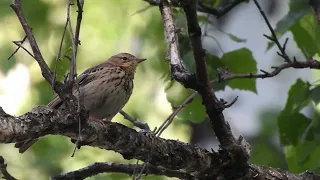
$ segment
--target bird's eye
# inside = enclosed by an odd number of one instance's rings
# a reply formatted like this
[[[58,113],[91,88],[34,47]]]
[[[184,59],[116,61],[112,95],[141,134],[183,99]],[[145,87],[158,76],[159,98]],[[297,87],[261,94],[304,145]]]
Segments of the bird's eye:
[[[128,59],[127,57],[122,57],[122,61],[123,59],[124,61]]]

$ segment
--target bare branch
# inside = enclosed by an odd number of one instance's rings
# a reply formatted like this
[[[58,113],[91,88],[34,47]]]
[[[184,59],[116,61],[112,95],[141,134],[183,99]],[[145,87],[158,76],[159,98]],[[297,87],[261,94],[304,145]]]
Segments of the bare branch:
[[[23,39],[23,40],[16,42],[18,41],[13,41],[13,42],[15,45],[20,44],[22,47],[22,45],[25,41],[27,38],[27,37],[26,35]],[[17,53],[20,48],[20,46],[18,46],[14,52],[8,57],[8,61],[9,60]],[[33,56],[31,53],[30,55],[33,57]]]
[[[168,52],[167,57],[170,61],[170,65],[171,75],[173,79],[180,83],[187,88],[194,88],[195,82],[196,82],[196,78],[193,74],[189,73],[183,63],[180,55],[179,48],[178,37],[176,33],[176,29],[173,21],[172,12],[171,8],[169,4],[166,0],[163,0],[159,7],[162,17],[164,25],[165,31],[165,38],[168,45]]]
[[[204,4],[199,1],[198,0],[198,5],[197,10],[201,12],[207,13],[216,16],[218,18],[222,17],[223,16],[229,12],[231,10],[243,2],[247,1],[245,0],[235,0],[233,1],[229,1],[229,3],[223,7],[217,8],[208,7],[204,5]]]
[[[219,18],[223,16],[238,5],[247,0],[233,0],[235,1],[230,1],[228,4],[223,7],[213,8],[205,5],[199,1],[197,7],[196,5],[197,11],[202,12],[216,16],[218,18]],[[192,0],[170,0],[170,5],[174,6],[175,7],[183,7],[189,4],[190,3],[192,3]],[[155,6],[159,6],[161,1],[162,0],[143,0],[151,5]]]
[[[3,176],[2,178],[6,180],[15,180],[17,179],[10,175],[10,174],[7,170],[7,164],[5,164],[5,161],[3,157],[1,155],[0,158],[0,171]]]
[[[31,29],[26,20],[24,16],[21,8],[21,4],[20,0],[14,0],[12,4],[9,6],[13,9],[17,16],[25,32],[31,47],[36,61],[37,61],[39,65],[43,76],[50,85],[52,85],[52,83],[53,75],[45,61],[41,53]]]
[[[127,120],[129,121],[135,126],[141,129],[148,131],[150,131],[150,129],[147,123],[143,123],[134,118],[133,118],[125,112],[122,110],[120,110],[120,114]]]
[[[309,4],[312,8],[314,12],[316,19],[317,19],[318,27],[320,26],[320,2],[317,0],[309,0]]]
[[[143,165],[128,164],[106,163],[94,163],[94,164],[78,170],[66,173],[61,174],[50,179],[55,180],[64,180],[75,179],[80,180],[102,173],[122,173],[130,175],[133,175],[135,170],[141,171]],[[180,179],[193,179],[195,178],[185,172],[169,170],[161,167],[157,167],[149,164],[146,167],[145,171],[143,173],[147,175],[151,174],[152,175],[164,175],[168,177],[176,177]]]
[[[253,0],[257,7],[260,13],[263,17],[271,33],[272,37],[270,37],[266,35],[263,36],[267,37],[270,40],[274,42],[277,46],[280,51],[279,53],[278,51],[278,55],[284,59],[286,63],[287,62],[291,62],[291,61],[290,57],[286,54],[285,47],[287,43],[288,40],[287,39],[283,46],[280,43],[275,32],[270,23],[266,15],[262,9],[257,1],[258,0]]]

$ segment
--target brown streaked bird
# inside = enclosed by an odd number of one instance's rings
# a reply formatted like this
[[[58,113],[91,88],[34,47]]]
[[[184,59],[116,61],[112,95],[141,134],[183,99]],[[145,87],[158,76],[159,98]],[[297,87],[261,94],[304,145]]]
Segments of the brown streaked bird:
[[[111,57],[106,61],[100,64],[86,70],[78,77],[77,82],[79,84],[80,98],[81,102],[89,112],[89,120],[101,121],[103,119],[106,121],[111,121],[114,116],[121,110],[128,101],[132,93],[134,76],[137,65],[147,59],[140,59],[128,53],[121,53]],[[19,148],[20,153],[24,152],[39,139],[28,139],[28,140],[16,143],[14,147]],[[57,109],[62,106],[63,102],[57,95],[48,105],[49,107]],[[78,98],[78,92],[74,86],[73,93]]]

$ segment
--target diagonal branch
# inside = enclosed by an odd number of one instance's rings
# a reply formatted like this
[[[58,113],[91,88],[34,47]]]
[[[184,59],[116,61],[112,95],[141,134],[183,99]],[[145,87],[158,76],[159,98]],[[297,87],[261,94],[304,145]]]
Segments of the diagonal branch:
[[[236,138],[232,134],[230,127],[225,120],[222,112],[224,108],[224,106],[216,96],[212,90],[211,84],[208,77],[206,64],[204,59],[205,55],[205,52],[202,46],[201,37],[201,29],[198,21],[196,9],[196,5],[197,1],[195,1],[184,8],[185,13],[187,18],[188,30],[190,40],[196,65],[196,69],[198,82],[197,86],[195,89],[201,96],[208,115],[214,131],[220,143],[222,148],[227,148],[237,143]]]
[[[13,177],[7,170],[7,164],[5,164],[5,161],[3,157],[1,155],[0,157],[0,171],[3,176],[2,178],[6,180],[15,180],[17,179]]]
[[[139,171],[142,169],[143,165],[128,164],[108,163],[94,163],[94,164],[78,170],[61,174],[50,179],[53,180],[64,180],[73,179],[82,180],[89,177],[102,173],[122,173],[130,175],[133,175],[135,171]],[[152,175],[164,175],[168,177],[175,177],[181,179],[194,179],[194,177],[185,172],[169,170],[161,167],[157,167],[149,164],[145,167],[145,169],[144,173],[147,175],[151,174]]]
[[[29,25],[28,25],[21,8],[21,4],[20,0],[14,0],[12,4],[9,6],[13,9],[17,16],[25,32],[28,39],[34,55],[35,59],[38,63],[39,65],[43,76],[50,85],[52,85],[52,83],[53,75],[45,61],[41,53],[37,43],[31,29]]]

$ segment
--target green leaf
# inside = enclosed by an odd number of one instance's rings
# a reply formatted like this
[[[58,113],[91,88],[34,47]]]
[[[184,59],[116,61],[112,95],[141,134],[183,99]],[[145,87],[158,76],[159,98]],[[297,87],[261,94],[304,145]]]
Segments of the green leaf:
[[[296,83],[293,85],[291,87],[288,93],[288,96],[285,108],[284,110],[288,112],[300,111],[303,108],[310,102],[309,96],[310,90],[309,92],[310,85],[308,82],[304,82],[300,79],[297,79]]]
[[[227,67],[229,72],[233,74],[241,74],[246,73],[244,74],[253,73],[257,73],[256,62],[252,55],[251,51],[245,48],[242,48],[237,50],[227,53],[223,55],[222,60],[223,64]],[[256,79],[233,79],[228,82],[228,86],[229,86],[234,89],[247,90],[257,93],[256,86]]]
[[[297,145],[305,133],[305,131],[311,122],[312,120],[306,117],[302,114],[298,112],[295,112],[291,113],[286,111],[282,111],[279,116],[278,119],[278,125],[279,131],[280,141],[282,145]],[[306,134],[306,139],[312,139],[312,131],[309,131],[307,135]]]
[[[313,57],[316,53],[320,52],[319,37],[317,23],[312,13],[310,13],[302,18],[299,22],[293,25],[290,29],[292,32],[295,41],[302,52],[306,58]]]
[[[214,55],[208,54],[207,54],[205,58],[206,64],[207,64],[208,72],[209,79],[213,80],[216,79],[217,75],[217,69],[223,67],[225,68],[225,66],[220,58]],[[227,84],[227,82],[220,82],[222,83],[218,83],[214,84],[214,89],[215,91],[224,90],[224,89]]]
[[[290,0],[289,9],[290,7],[288,14],[279,21],[276,26],[275,31],[277,33],[282,33],[288,30],[288,28],[295,24],[297,22],[306,15],[310,13],[311,13],[311,11],[310,7],[306,1],[304,0]]]
[[[320,155],[320,147],[318,142],[311,141],[307,141],[302,144],[295,146],[288,146],[285,148],[285,152],[286,160],[288,167],[289,171],[293,173],[299,173],[304,171],[309,170],[315,171],[315,173],[320,173],[319,169],[320,165],[319,161]]]
[[[305,0],[291,0],[289,6],[289,11],[287,15],[278,22],[275,29],[274,30],[278,37],[280,39],[283,34],[291,27],[295,24],[299,23],[300,19],[302,18],[306,15],[312,12],[308,4]],[[269,42],[267,48],[267,52],[274,44],[274,42]]]
[[[282,145],[297,145],[300,141],[304,141],[305,139],[309,140],[313,138],[313,133],[308,127],[313,121],[305,116],[299,112],[309,104],[310,100],[309,96],[310,90],[309,92],[310,84],[306,82],[304,82],[299,78],[294,85],[292,85],[288,93],[288,96],[285,108],[281,112],[278,118],[278,124],[280,140]]]
[[[310,97],[315,104],[318,104],[320,101],[320,86],[318,86],[312,89],[311,90]]]
[[[247,41],[247,39],[243,39],[236,36],[230,33],[227,33],[227,34],[231,40],[235,41],[236,42],[242,43]]]

